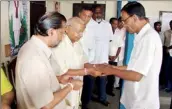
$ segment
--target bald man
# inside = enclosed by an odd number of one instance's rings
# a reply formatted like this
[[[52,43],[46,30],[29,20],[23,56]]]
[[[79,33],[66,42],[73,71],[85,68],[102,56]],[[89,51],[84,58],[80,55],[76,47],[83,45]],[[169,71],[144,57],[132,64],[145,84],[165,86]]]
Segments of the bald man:
[[[79,18],[77,17],[72,17],[74,18],[70,18],[67,22],[66,31],[66,35],[65,33],[64,38],[59,45],[59,46],[53,49],[54,57],[55,55],[56,60],[60,67],[60,72],[59,72],[55,75],[60,76],[67,75],[72,76],[72,79],[78,79],[83,80],[83,76],[85,75],[89,75],[98,76],[102,73],[96,71],[94,68],[87,68],[89,69],[84,68],[84,63],[85,65],[88,61],[87,58],[79,41],[80,38],[82,37],[85,26],[84,22]],[[81,90],[79,91],[72,91],[66,98],[66,104],[68,105],[68,109],[78,109],[80,100]]]

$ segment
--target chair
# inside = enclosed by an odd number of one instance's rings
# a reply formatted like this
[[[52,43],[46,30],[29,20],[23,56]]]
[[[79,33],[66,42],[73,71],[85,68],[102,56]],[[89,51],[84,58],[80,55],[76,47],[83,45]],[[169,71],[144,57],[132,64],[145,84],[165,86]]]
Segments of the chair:
[[[15,69],[17,58],[16,56],[15,58],[10,61],[12,62],[8,62],[7,65],[8,72],[9,80],[13,86],[15,90]]]
[[[17,105],[16,94],[15,79],[15,69],[16,65],[17,57],[16,57],[9,62],[7,62],[7,63],[8,77],[11,84],[12,84],[15,95],[14,102],[13,102],[11,107],[12,109],[16,109]]]

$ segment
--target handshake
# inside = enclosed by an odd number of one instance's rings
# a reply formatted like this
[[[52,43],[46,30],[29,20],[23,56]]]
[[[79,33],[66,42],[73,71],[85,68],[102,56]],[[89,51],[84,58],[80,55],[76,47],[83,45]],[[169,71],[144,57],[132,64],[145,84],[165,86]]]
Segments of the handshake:
[[[91,75],[95,77],[100,76],[105,76],[106,75],[104,71],[105,69],[105,68],[109,67],[109,65],[105,63],[106,64],[88,64],[88,63],[84,65],[84,68],[88,69],[88,75]]]
[[[106,64],[92,64],[86,63],[84,66],[84,70],[79,71],[77,70],[73,70],[72,73],[68,72],[58,77],[58,80],[61,84],[72,83],[74,87],[74,90],[78,90],[82,87],[83,83],[82,81],[78,79],[73,79],[78,76],[91,75],[95,77],[100,76],[102,76],[109,75],[105,73],[106,68],[110,67],[110,65]]]

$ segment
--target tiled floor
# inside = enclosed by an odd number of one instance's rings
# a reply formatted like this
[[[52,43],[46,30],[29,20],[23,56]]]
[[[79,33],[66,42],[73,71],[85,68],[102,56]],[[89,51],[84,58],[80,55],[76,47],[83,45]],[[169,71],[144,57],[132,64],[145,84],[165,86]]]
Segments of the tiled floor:
[[[89,105],[89,109],[120,109],[118,108],[119,104],[119,90],[115,90],[115,92],[116,96],[114,97],[108,96],[108,100],[110,103],[111,104],[107,107],[104,106],[99,103],[92,101],[91,101]],[[160,91],[160,96],[161,108],[159,109],[169,109],[171,100],[171,94],[169,93],[163,92],[165,91]]]
[[[120,93],[119,95],[119,90],[115,90],[115,94],[116,94],[114,97],[110,96],[106,97],[109,99],[107,99],[110,103],[111,104],[107,107],[101,104],[94,101],[91,101],[89,105],[89,109],[118,109],[119,103],[119,97]]]
[[[161,105],[160,106],[161,108],[159,109],[170,109],[171,97],[172,93],[167,93],[163,91],[160,91],[160,101]]]

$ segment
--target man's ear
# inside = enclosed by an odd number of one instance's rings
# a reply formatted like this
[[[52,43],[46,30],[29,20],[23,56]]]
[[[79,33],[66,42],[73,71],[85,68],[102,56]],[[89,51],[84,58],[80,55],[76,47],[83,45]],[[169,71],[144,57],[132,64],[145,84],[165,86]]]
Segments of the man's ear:
[[[53,34],[53,30],[55,29],[50,28],[50,30],[49,28],[47,32],[48,36],[52,36]]]
[[[138,16],[137,15],[133,15],[134,20],[135,22],[139,20]]]
[[[65,28],[65,29],[66,34],[69,30],[69,26],[68,24]]]
[[[78,16],[81,16],[81,12],[79,12]]]

